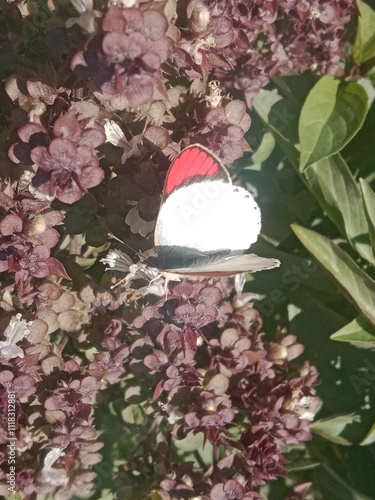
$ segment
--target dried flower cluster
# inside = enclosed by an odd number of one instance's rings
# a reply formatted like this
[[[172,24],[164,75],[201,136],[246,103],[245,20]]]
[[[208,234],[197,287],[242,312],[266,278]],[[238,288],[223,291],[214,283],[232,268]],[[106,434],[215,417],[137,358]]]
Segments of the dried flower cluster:
[[[181,32],[188,41],[184,49],[194,61],[194,70],[202,74],[213,72],[219,80],[229,86],[243,91],[247,104],[250,106],[254,97],[273,75],[288,73],[294,69],[305,71],[309,69],[322,74],[342,74],[340,60],[344,54],[343,38],[346,32],[344,27],[356,13],[356,3],[352,1],[297,0],[245,1],[226,0],[219,2],[208,0],[203,3],[193,0],[189,2],[186,14],[189,28]]]
[[[154,100],[161,100],[166,94],[161,78],[161,66],[172,53],[172,41],[165,35],[168,28],[167,18],[160,12],[151,8],[143,11],[134,7],[126,9],[111,5],[101,24],[101,33],[88,42],[84,51],[77,54],[72,61],[72,67],[80,76],[93,77],[103,93],[101,99],[109,101],[115,109],[123,109],[130,106],[139,106]]]
[[[6,34],[0,61],[7,81],[0,93],[1,132],[0,237],[1,308],[0,359],[1,480],[5,477],[7,454],[7,392],[16,393],[17,491],[27,499],[54,497],[61,500],[89,492],[106,474],[92,468],[101,461],[99,429],[93,409],[99,416],[107,394],[126,394],[122,417],[126,423],[129,411],[141,408],[146,427],[133,428],[138,444],[120,451],[110,468],[120,488],[129,484],[128,499],[141,487],[145,499],[152,492],[155,498],[260,499],[259,489],[267,481],[285,474],[285,446],[310,439],[308,425],[318,407],[316,370],[307,363],[301,368],[292,362],[303,350],[294,337],[279,330],[272,342],[264,340],[259,315],[239,288],[235,300],[228,299],[234,288],[233,281],[184,281],[167,285],[144,266],[132,267],[137,253],[144,256],[152,245],[150,240],[169,159],[185,146],[199,141],[229,164],[250,150],[246,138],[251,122],[247,106],[273,75],[300,69],[340,75],[346,22],[356,13],[354,0],[223,1],[147,1],[97,2],[72,0],[72,4],[51,0],[42,8],[38,2],[1,2]],[[111,288],[111,276],[100,262],[113,243],[108,232],[123,240],[136,251],[124,260],[122,270],[129,273],[126,284]],[[195,436],[212,449],[211,463],[177,460],[178,442]],[[107,263],[119,258],[119,252],[107,257]],[[0,496],[9,493],[2,483]],[[145,431],[152,445],[143,441]],[[236,100],[228,93],[236,89]]]

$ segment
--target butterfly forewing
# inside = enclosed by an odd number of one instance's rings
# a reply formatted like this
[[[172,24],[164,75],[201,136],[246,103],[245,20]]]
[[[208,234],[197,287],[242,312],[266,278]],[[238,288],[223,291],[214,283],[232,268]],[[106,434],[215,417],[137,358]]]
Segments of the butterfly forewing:
[[[171,165],[167,174],[163,195],[163,202],[175,189],[207,179],[214,180],[222,180],[223,182],[232,183],[231,179],[227,170],[217,157],[207,149],[200,145],[193,145],[184,149],[176,158]]]
[[[227,170],[218,158],[210,151],[201,145],[195,144],[184,149],[172,163],[166,178],[162,201],[155,229],[155,246],[161,257],[157,265],[160,269],[185,275],[208,276],[233,275],[238,273],[259,271],[276,267],[280,264],[278,260],[259,257],[253,254],[243,254],[257,239],[261,228],[261,216],[259,207],[250,193],[242,187],[234,186]],[[190,252],[203,254],[198,261],[186,262],[184,254]],[[183,253],[176,254],[175,249],[183,249]],[[162,250],[171,249],[166,252]]]
[[[167,176],[163,198],[158,217],[155,230],[155,246],[170,246],[191,247],[204,252],[219,251],[229,249],[244,252],[253,243],[257,240],[261,225],[260,209],[254,199],[246,189],[233,185],[226,169],[214,155],[201,146],[195,145],[187,148],[180,154],[172,164]]]

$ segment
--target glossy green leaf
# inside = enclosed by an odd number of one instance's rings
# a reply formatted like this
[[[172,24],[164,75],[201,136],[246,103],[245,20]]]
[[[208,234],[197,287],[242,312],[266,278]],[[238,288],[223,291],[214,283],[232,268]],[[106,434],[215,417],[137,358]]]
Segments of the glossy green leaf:
[[[333,340],[346,342],[365,343],[375,343],[375,328],[366,321],[361,317],[358,317],[335,333],[329,337]]]
[[[354,487],[344,480],[332,469],[326,465],[324,465],[314,471],[313,475],[314,483],[319,489],[322,495],[321,498],[329,500],[370,500],[374,498],[357,491]]]
[[[360,443],[360,445],[365,446],[371,444],[375,442],[375,421],[370,430],[365,437]]]
[[[261,163],[268,159],[274,149],[276,143],[273,135],[269,132],[265,132],[259,145],[259,146],[252,156],[252,161],[254,164]]]
[[[301,153],[300,162],[300,171],[304,171],[308,166],[322,159],[330,156],[340,151],[360,129],[366,116],[368,108],[368,97],[364,88],[356,82],[343,82],[331,76],[324,76],[317,83],[310,92],[301,110],[299,126],[300,148]]]
[[[332,277],[340,287],[347,297],[371,324],[375,326],[375,282],[361,269],[357,265],[346,253],[329,239],[311,230],[293,224],[292,228],[298,238],[307,249],[321,264]]]
[[[304,173],[309,187],[321,206],[343,235],[347,237],[352,246],[357,250],[360,255],[371,263],[375,263],[374,256],[368,235],[368,225],[361,197],[361,192],[346,163],[340,154],[337,154],[313,164]]]
[[[254,99],[253,107],[265,125],[272,133],[280,146],[287,155],[293,165],[299,165],[299,153],[290,137],[291,130],[298,119],[299,111],[291,106],[289,102],[277,93],[277,91],[269,91],[262,89]]]
[[[275,92],[262,90],[261,94],[254,100],[254,107],[262,120],[272,133],[307,187],[315,197],[320,205],[337,227],[344,237],[345,235],[352,245],[361,256],[375,265],[375,261],[368,234],[368,226],[365,213],[361,199],[361,192],[348,166],[340,154],[336,154],[315,163],[303,172],[299,172],[299,152],[286,132],[290,133],[289,126],[293,129],[297,114],[291,111],[286,112],[288,102]]]
[[[358,26],[357,33],[352,53],[353,58],[356,63],[360,64],[375,56],[375,13],[371,8],[371,7],[361,0],[357,0],[357,4],[361,15],[358,18]]]
[[[311,431],[337,444],[348,446],[352,445],[353,443],[342,435],[347,427],[361,420],[360,416],[354,413],[349,414],[339,415],[332,417],[326,418],[315,421],[310,426]]]
[[[375,195],[368,183],[364,179],[360,179],[360,184],[362,192],[363,204],[366,217],[368,225],[369,235],[373,250],[375,256]]]

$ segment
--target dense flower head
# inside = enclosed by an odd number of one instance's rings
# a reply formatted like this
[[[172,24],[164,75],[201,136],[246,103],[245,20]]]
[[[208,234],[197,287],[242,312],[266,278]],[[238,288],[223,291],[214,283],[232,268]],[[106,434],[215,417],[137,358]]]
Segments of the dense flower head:
[[[208,0],[203,4],[194,0],[190,0],[187,9],[187,14],[190,30],[181,30],[187,41],[181,47],[193,57],[195,71],[207,73],[213,70],[219,80],[229,86],[242,90],[249,106],[261,87],[267,85],[271,75],[289,73],[294,69],[305,70],[309,69],[325,74],[342,74],[340,61],[345,53],[344,37],[346,24],[357,12],[355,2],[351,0],[326,2],[322,0],[307,1],[303,0],[294,0],[288,1],[274,0],[265,2],[258,0],[253,2],[226,0],[219,2]]]
[[[0,209],[1,213],[0,228],[0,272],[14,273],[15,278],[20,298],[27,299],[29,287],[32,278],[44,278],[51,275],[70,279],[60,261],[50,255],[52,248],[56,246],[60,238],[59,234],[53,226],[61,224],[64,216],[62,212],[50,209],[50,202],[35,200],[28,194],[16,195],[11,185],[8,185],[4,192],[0,193]]]
[[[169,293],[155,303],[144,307],[141,316],[134,320],[134,326],[142,332],[142,338],[136,337],[130,349],[134,361],[131,365],[137,374],[142,372],[141,364],[155,380],[154,399],[159,400],[162,413],[171,425],[175,425],[180,438],[195,434],[202,435],[204,441],[210,441],[214,448],[225,449],[228,456],[228,464],[222,466],[220,491],[223,498],[230,498],[231,487],[241,492],[244,498],[258,498],[256,487],[285,473],[283,449],[289,444],[310,439],[309,424],[319,404],[314,388],[317,382],[317,371],[307,364],[300,370],[286,376],[289,362],[302,353],[302,346],[296,342],[296,338],[283,330],[278,331],[273,341],[263,341],[259,315],[246,300],[241,301],[239,296],[233,303],[221,303],[223,282],[214,287],[204,280],[195,284],[185,280],[169,286]],[[238,441],[234,441],[233,426],[245,418],[248,423]],[[176,488],[177,484],[165,479],[160,483],[161,491]],[[235,479],[232,475],[233,467],[243,479],[242,483],[222,486]],[[205,341],[197,342],[197,335],[187,336],[188,329],[198,331]],[[209,367],[204,364],[208,354],[211,361]],[[199,312],[199,304],[204,304],[203,315]]]
[[[142,312],[142,317],[138,318],[135,323],[137,327],[143,326],[144,322],[153,319],[158,319],[163,320],[169,324],[175,325],[181,329],[182,336],[190,346],[194,348],[196,344],[196,339],[202,334],[201,328],[215,320],[218,313],[218,305],[222,297],[219,289],[212,286],[208,286],[203,282],[192,284],[186,281],[185,280],[173,287],[171,298],[161,303],[146,307]]]
[[[231,163],[242,156],[245,151],[251,151],[245,139],[244,135],[250,127],[251,121],[250,117],[246,112],[246,106],[241,100],[233,100],[212,109],[207,109],[203,123],[199,123],[188,132],[192,144],[197,142],[205,145],[214,152],[226,163]]]
[[[56,198],[65,203],[70,204],[82,198],[89,188],[97,186],[104,179],[104,172],[99,166],[99,161],[96,155],[96,148],[102,144],[105,140],[104,130],[101,124],[92,118],[79,119],[77,110],[72,106],[68,111],[57,119],[54,124],[52,138],[48,135],[47,131],[41,124],[29,123],[23,126],[17,131],[21,141],[10,148],[10,156],[13,161],[34,164],[38,169],[30,188],[39,198],[52,200]]]
[[[154,222],[156,218],[160,204],[160,195],[163,185],[163,181],[160,172],[162,166],[166,166],[165,156],[161,164],[150,158],[150,151],[146,148],[141,147],[140,157],[135,155],[127,160],[124,164],[118,165],[114,170],[117,176],[112,179],[109,184],[109,188],[110,200],[115,200],[114,210],[121,213],[123,217],[121,226],[111,228],[116,235],[124,236],[124,223],[130,227],[131,233],[140,235],[145,237],[154,229]],[[112,210],[112,204],[108,207]]]
[[[102,22],[101,27],[102,33],[87,43],[84,51],[75,55],[72,62],[72,68],[80,75],[94,77],[97,84],[103,93],[101,99],[110,101],[114,95],[118,110],[127,106],[140,106],[153,100],[165,97],[165,90],[160,77],[160,67],[172,52],[172,41],[165,36],[168,26],[167,20],[163,13],[155,9],[123,8],[111,4]]]
[[[18,356],[0,356],[0,401],[1,441],[4,442],[4,432],[8,427],[8,411],[15,411],[11,418],[14,422],[16,449],[22,451],[17,460],[17,486],[26,497],[34,495],[36,491],[45,495],[59,489],[59,495],[65,494],[60,498],[69,498],[80,483],[87,492],[95,475],[87,470],[93,464],[99,462],[101,457],[97,452],[102,447],[102,443],[97,442],[97,433],[92,423],[92,405],[98,385],[97,379],[83,372],[81,360],[68,357],[63,358],[46,334],[49,326],[42,320],[37,319],[27,325],[28,331],[22,346],[22,352],[15,352]],[[24,327],[24,320],[17,318],[17,324],[10,322],[12,329]],[[10,394],[14,396],[14,410],[9,404]]]

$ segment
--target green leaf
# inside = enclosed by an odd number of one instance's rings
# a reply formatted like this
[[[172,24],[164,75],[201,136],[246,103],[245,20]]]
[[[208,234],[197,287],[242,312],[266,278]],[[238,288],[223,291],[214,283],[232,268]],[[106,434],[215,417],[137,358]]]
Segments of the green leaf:
[[[340,151],[360,129],[366,116],[368,108],[368,97],[364,88],[356,82],[343,82],[331,76],[323,76],[311,90],[301,110],[299,126],[300,148],[301,152],[300,163],[300,171],[302,172],[310,165],[322,159],[330,156]]]
[[[91,246],[98,248],[104,245],[108,240],[108,229],[102,219],[98,217],[96,217],[91,220],[86,229],[86,243]]]
[[[90,194],[86,194],[78,201],[72,204],[69,208],[65,217],[64,222],[64,227],[65,231],[69,234],[79,234],[84,233],[87,227],[95,215],[97,211],[97,203],[94,197]]]
[[[373,251],[375,256],[375,195],[368,183],[364,179],[360,179],[360,185],[362,192],[362,196],[364,209],[367,221],[370,239],[372,246]]]
[[[87,269],[88,269],[93,265],[94,265],[97,260],[97,257],[83,257],[79,255],[74,255],[73,257],[72,255],[72,260],[82,268],[86,270]]]
[[[143,424],[145,420],[145,416],[144,411],[141,405],[137,404],[131,404],[127,406],[126,406],[121,413],[123,419],[126,424],[132,424],[141,425]]]
[[[293,165],[299,165],[299,153],[295,147],[290,137],[293,126],[297,121],[299,111],[291,106],[289,102],[277,93],[277,91],[269,91],[262,89],[254,99],[253,107],[263,122],[272,133],[283,150],[287,155]]]
[[[288,465],[286,465],[286,469],[289,475],[291,472],[304,471],[314,469],[320,466],[320,462],[316,461],[313,461],[305,459],[300,459],[302,460],[296,460],[292,462]]]
[[[375,442],[375,421],[374,423],[364,439],[360,442],[360,445],[365,446],[371,444]]]
[[[313,231],[294,224],[293,223],[292,228],[295,234],[306,248],[323,266],[341,288],[347,297],[371,324],[375,326],[375,282],[361,269],[357,265],[346,253],[335,244],[327,238]]]
[[[357,3],[360,13],[358,20],[358,26],[357,33],[352,53],[353,58],[356,63],[360,64],[372,58],[375,54],[375,13],[371,8],[371,7],[361,0],[357,0]]]
[[[322,494],[322,498],[332,500],[371,500],[374,496],[367,496],[357,490],[351,485],[345,481],[332,469],[326,465],[322,465],[321,467],[314,470],[313,475],[314,484]]]
[[[375,343],[375,328],[362,318],[362,317],[358,317],[335,333],[329,337],[333,340],[346,342],[367,343]]]
[[[340,445],[349,446],[353,444],[351,441],[342,436],[342,434],[348,426],[361,421],[360,416],[354,413],[350,413],[352,414],[347,414],[330,417],[318,420],[312,423],[310,426],[311,431],[321,436],[330,441]]]
[[[20,493],[11,493],[6,497],[10,500],[22,500],[23,497],[22,497]]]
[[[267,160],[271,154],[274,149],[276,143],[274,137],[271,133],[266,131],[263,136],[261,142],[259,146],[252,156],[252,160],[253,164],[258,164],[263,162]]]
[[[361,256],[370,262],[375,263],[373,251],[371,247],[368,235],[368,225],[365,212],[361,198],[361,192],[350,171],[346,163],[339,153],[328,158],[320,160],[309,167],[303,174],[307,181],[309,187],[323,209],[334,223],[342,234],[347,236],[348,240]]]

